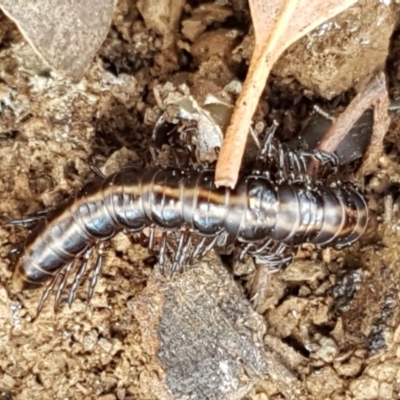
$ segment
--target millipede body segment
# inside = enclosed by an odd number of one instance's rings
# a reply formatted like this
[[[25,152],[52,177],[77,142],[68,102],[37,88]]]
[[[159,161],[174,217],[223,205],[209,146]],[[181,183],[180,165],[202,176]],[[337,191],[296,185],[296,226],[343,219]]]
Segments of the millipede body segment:
[[[304,243],[312,243],[319,247],[333,246],[342,247],[353,244],[364,233],[368,220],[368,209],[363,196],[350,184],[339,185],[299,178],[292,180],[275,178],[261,173],[243,176],[234,189],[214,187],[214,170],[179,169],[174,167],[145,169],[130,167],[104,178],[98,177],[88,183],[72,197],[48,212],[42,217],[21,248],[16,265],[13,278],[14,288],[18,291],[39,286],[46,282],[54,282],[58,276],[59,291],[64,287],[66,276],[76,260],[81,260],[81,266],[76,274],[69,301],[73,300],[76,289],[87,265],[87,260],[92,250],[122,231],[140,232],[146,227],[158,227],[165,233],[169,231],[181,232],[174,259],[175,267],[183,266],[210,249],[223,236],[228,237],[261,264],[273,264],[282,259],[285,249],[293,249]],[[165,243],[164,234],[160,252],[160,264],[164,263]],[[200,243],[189,252],[191,239],[197,235]],[[96,263],[97,276],[101,267],[101,250]],[[91,284],[92,290],[97,278]]]

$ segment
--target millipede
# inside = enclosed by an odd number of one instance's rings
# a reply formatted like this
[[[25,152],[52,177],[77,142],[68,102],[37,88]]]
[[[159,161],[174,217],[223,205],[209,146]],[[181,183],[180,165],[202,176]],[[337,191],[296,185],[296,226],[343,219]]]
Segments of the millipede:
[[[39,313],[51,291],[55,289],[55,308],[57,307],[71,271],[75,274],[66,300],[70,306],[91,260],[93,265],[88,294],[90,300],[102,267],[104,244],[119,232],[138,233],[148,230],[148,246],[151,251],[154,247],[155,228],[159,228],[161,235],[159,242],[159,266],[164,269],[167,262],[168,232],[178,233],[177,245],[170,260],[172,271],[180,270],[206,254],[209,250],[230,240],[240,249],[240,257],[252,256],[258,264],[274,267],[289,263],[296,248],[305,243],[313,243],[317,248],[349,246],[358,240],[365,230],[368,222],[368,210],[365,198],[352,183],[339,181],[335,174],[337,167],[335,157],[321,152],[306,153],[287,149],[273,140],[270,135],[260,153],[261,167],[241,177],[234,189],[215,187],[213,169],[180,168],[171,166],[145,168],[130,166],[108,176],[97,175],[72,196],[51,209],[17,220],[9,221],[14,225],[35,224],[25,242],[18,249],[13,278],[13,287],[17,292],[47,284],[38,308]],[[307,174],[307,161],[316,156],[331,171],[316,178]]]

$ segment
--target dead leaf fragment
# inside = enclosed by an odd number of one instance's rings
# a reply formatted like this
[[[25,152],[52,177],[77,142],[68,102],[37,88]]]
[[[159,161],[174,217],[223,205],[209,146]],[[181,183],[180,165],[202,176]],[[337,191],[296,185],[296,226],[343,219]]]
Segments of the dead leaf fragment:
[[[83,77],[85,71],[107,35],[112,19],[114,7],[114,0],[95,0],[89,1],[71,0],[67,2],[60,0],[0,0],[0,7],[7,16],[14,21],[25,38],[50,67],[77,81]]]

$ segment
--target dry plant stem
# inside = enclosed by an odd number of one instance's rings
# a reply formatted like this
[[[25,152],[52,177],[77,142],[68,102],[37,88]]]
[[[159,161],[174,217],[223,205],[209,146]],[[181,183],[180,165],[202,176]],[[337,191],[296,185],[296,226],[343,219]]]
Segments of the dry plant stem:
[[[249,0],[255,34],[255,46],[249,68],[249,72],[231,118],[216,166],[215,183],[218,186],[234,187],[237,181],[251,120],[273,64],[290,45],[325,21],[333,17],[357,2],[356,0]]]
[[[389,102],[386,87],[385,77],[383,71],[374,77],[359,94],[357,94],[342,114],[336,120],[322,138],[317,147],[318,150],[329,153],[333,153],[341,142],[346,136],[353,126],[366,110],[375,105],[374,124],[373,135],[368,153],[372,147],[376,149],[378,145],[381,149],[383,137],[388,127],[387,122],[381,123],[386,119],[382,117],[382,106],[379,106],[380,116],[377,121],[377,104],[381,102],[386,109],[386,118],[389,118],[387,113]],[[313,158],[308,165],[308,172],[313,175],[318,170],[319,162]],[[376,155],[376,151],[372,152]]]
[[[298,0],[287,0],[284,5],[276,24],[271,33],[271,27],[267,24],[263,25],[266,19],[268,8],[270,13],[274,6],[278,5],[276,1],[274,5],[270,3],[268,6],[264,0],[249,0],[253,23],[255,28],[255,45],[247,76],[241,93],[238,99],[227,130],[225,139],[222,145],[221,150],[216,167],[216,186],[225,186],[233,188],[236,184],[241,163],[247,139],[248,132],[251,125],[251,121],[271,69],[276,59],[278,54],[274,51],[277,44],[287,26]]]
[[[381,155],[383,151],[383,140],[389,128],[391,120],[389,113],[390,102],[385,79],[383,71],[380,75],[381,86],[379,90],[380,96],[374,100],[374,116],[373,133],[370,144],[364,158],[363,163],[359,171],[362,176],[375,171]]]
[[[323,151],[330,152],[334,152],[341,141],[342,141],[354,124],[368,108],[370,108],[376,100],[386,93],[385,78],[383,73],[380,73],[372,79],[360,93],[356,95],[344,112],[339,116],[331,127],[322,138],[318,146],[318,149]]]

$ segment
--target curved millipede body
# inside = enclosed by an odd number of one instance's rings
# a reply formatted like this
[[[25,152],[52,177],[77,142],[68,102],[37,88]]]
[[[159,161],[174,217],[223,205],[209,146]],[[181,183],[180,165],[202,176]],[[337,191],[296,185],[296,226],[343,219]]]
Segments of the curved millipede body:
[[[146,227],[158,227],[165,231],[180,231],[180,238],[174,259],[175,267],[183,266],[212,247],[222,236],[227,236],[243,248],[243,252],[255,256],[259,263],[272,264],[281,259],[284,249],[291,249],[308,242],[321,247],[331,246],[342,247],[352,244],[364,233],[368,219],[368,210],[364,198],[352,185],[346,184],[339,185],[316,182],[301,178],[293,180],[272,178],[261,174],[248,175],[241,178],[235,189],[216,188],[213,182],[214,170],[181,169],[172,167],[144,169],[129,167],[104,178],[98,177],[88,183],[74,196],[44,215],[29,236],[21,249],[14,273],[13,284],[16,291],[38,286],[50,281],[48,291],[56,284],[59,288],[58,298],[75,260],[80,259],[81,265],[77,271],[68,300],[72,301],[80,281],[85,271],[91,251],[121,231],[140,232]],[[98,256],[91,284],[92,292],[101,268],[101,250]],[[160,263],[164,263],[165,238],[164,234],[161,245]],[[198,236],[199,243],[190,253],[191,239]]]

